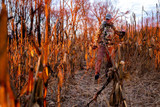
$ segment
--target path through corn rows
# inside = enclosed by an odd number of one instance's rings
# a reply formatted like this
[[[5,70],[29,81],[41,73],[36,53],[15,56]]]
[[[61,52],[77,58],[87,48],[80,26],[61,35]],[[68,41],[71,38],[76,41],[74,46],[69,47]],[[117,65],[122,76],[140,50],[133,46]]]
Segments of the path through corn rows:
[[[127,101],[128,107],[160,107],[160,72],[147,72],[140,76],[136,76],[140,74],[132,74],[130,80],[124,82],[124,91],[125,97]],[[97,91],[102,87],[104,82],[105,82],[105,76],[103,76],[103,72],[101,72],[101,78],[99,82],[100,83],[95,83],[94,78],[94,73],[95,72],[91,71],[86,72],[85,70],[81,71],[77,71],[75,74],[75,77],[66,82],[65,86],[63,86],[61,95],[62,93],[61,100],[61,107],[84,107],[92,98]],[[57,85],[57,79],[51,77],[49,80],[48,92],[47,97],[48,107],[56,107],[57,105],[56,101]],[[100,95],[97,100],[92,103],[91,103],[90,107],[107,107],[110,93],[111,93],[112,87],[112,83],[110,83],[107,87]]]

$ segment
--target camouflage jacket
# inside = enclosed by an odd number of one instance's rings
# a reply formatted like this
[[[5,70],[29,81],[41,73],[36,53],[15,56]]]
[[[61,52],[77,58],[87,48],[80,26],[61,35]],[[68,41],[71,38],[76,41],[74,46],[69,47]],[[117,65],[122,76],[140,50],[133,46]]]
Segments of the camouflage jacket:
[[[98,42],[101,46],[102,45],[106,46],[107,43],[108,45],[109,41],[110,43],[115,33],[117,33],[116,29],[112,22],[111,23],[107,23],[105,20],[100,27],[98,33]]]

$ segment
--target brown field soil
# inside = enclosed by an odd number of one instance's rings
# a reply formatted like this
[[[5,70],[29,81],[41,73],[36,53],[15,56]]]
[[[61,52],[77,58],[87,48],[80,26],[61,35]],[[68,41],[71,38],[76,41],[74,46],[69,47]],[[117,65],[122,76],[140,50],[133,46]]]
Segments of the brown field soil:
[[[124,90],[124,95],[126,99],[128,107],[160,107],[160,72],[155,72],[151,71],[153,72],[147,72],[142,75],[140,75],[135,73],[131,75],[129,80],[125,81],[123,86]],[[81,70],[83,71],[79,71],[75,72],[75,74],[74,78],[68,79],[64,85],[63,86],[61,92],[61,107],[84,107],[91,100],[94,95],[103,85],[106,79],[106,78],[103,74],[103,72],[101,72],[101,77],[97,84],[94,79],[94,71],[89,71]],[[50,107],[57,107],[57,96],[57,79],[51,77],[49,80],[48,90],[47,99],[47,106]],[[109,101],[109,97],[112,90],[112,81],[102,92],[98,97],[97,100],[90,104],[90,107],[108,107]]]

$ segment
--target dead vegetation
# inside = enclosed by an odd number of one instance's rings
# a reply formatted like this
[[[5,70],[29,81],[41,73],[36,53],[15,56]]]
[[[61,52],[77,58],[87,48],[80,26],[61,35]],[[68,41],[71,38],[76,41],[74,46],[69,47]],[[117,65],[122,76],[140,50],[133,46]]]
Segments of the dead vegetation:
[[[122,70],[130,74],[130,78],[129,82],[124,82],[125,97],[128,105],[133,106],[159,106],[159,92],[158,90],[159,86],[160,54],[160,37],[159,22],[160,18],[159,11],[159,7],[158,3],[156,13],[152,13],[152,16],[145,18],[143,16],[144,9],[142,7],[142,16],[141,23],[137,23],[135,13],[131,18],[131,25],[127,22],[120,20],[119,17],[124,17],[128,12],[127,10],[124,14],[120,14],[119,10],[114,7],[110,1],[105,3],[101,2],[91,4],[88,0],[60,0],[58,4],[53,0],[2,0],[1,6],[0,23],[0,93],[2,96],[0,100],[0,104],[5,107],[6,106],[59,106],[69,107],[72,106],[85,106],[88,102],[103,84],[104,78],[101,79],[100,84],[94,84],[94,66],[96,58],[96,49],[94,49],[96,38],[96,32],[104,17],[108,12],[114,15],[114,21],[117,25],[118,30],[126,29],[126,34],[124,38],[115,41],[115,49],[120,50],[115,52],[116,57],[115,61],[118,63],[122,60],[126,63]],[[112,89],[112,85],[110,83],[94,103],[90,106],[109,106],[109,95]]]

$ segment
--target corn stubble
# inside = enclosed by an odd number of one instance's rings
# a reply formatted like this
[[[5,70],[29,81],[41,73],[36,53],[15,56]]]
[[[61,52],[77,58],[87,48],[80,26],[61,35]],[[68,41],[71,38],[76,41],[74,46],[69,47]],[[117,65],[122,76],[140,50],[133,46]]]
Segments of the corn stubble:
[[[48,85],[49,78],[56,78],[57,84],[53,84],[57,87],[55,94],[57,97],[56,106],[60,107],[62,100],[62,88],[67,86],[68,82],[74,81],[75,71],[82,70],[87,70],[89,71],[94,69],[97,48],[93,48],[96,43],[96,28],[102,23],[101,21],[108,11],[113,13],[115,23],[122,23],[118,16],[118,9],[116,9],[104,11],[104,8],[108,8],[110,6],[109,2],[102,6],[101,2],[91,4],[85,0],[80,1],[78,0],[70,0],[69,3],[65,0],[60,0],[60,6],[58,8],[51,8],[53,0],[7,0],[6,3],[2,0],[2,7],[0,15],[0,92],[1,96],[0,103],[3,107],[13,106],[47,106],[47,99]],[[151,70],[160,71],[160,46],[159,15],[158,4],[157,6],[157,12],[155,16],[153,12],[151,17],[147,18],[143,18],[144,10],[142,7],[142,23],[137,23],[135,13],[131,18],[131,24],[125,23],[126,34],[124,38],[115,40],[114,48],[118,50],[114,54],[116,57],[115,61],[118,66],[122,60],[125,62],[123,67],[120,68],[120,79],[126,78],[122,72],[132,73],[138,70],[139,76]],[[120,85],[117,80],[114,80],[113,88],[114,87],[113,93],[117,93],[121,98],[122,90],[122,82]],[[110,102],[114,105],[114,101],[122,100],[115,96],[111,96]],[[96,17],[95,19],[90,17],[89,18],[90,12]],[[128,14],[128,11],[121,16]],[[124,44],[118,45],[121,41]],[[121,29],[122,25],[117,27]]]

